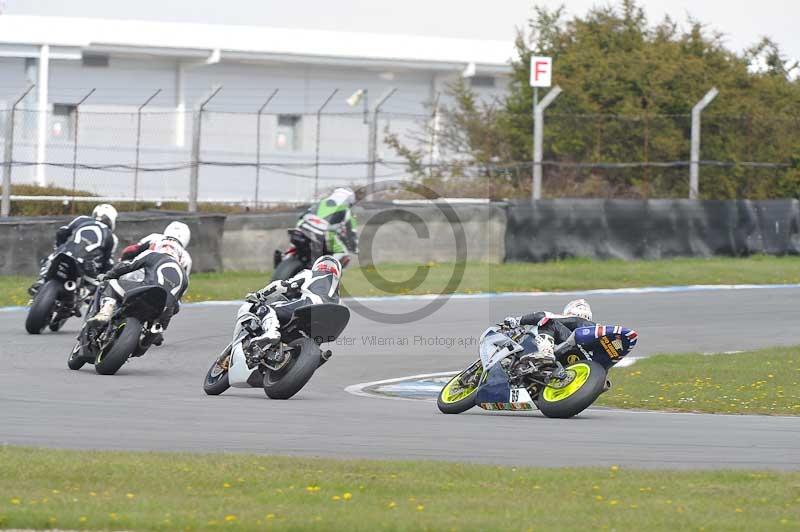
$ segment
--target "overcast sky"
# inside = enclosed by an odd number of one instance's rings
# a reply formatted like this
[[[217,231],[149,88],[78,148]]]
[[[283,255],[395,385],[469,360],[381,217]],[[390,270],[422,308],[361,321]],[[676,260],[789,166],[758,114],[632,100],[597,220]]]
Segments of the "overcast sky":
[[[552,7],[564,3],[570,13],[583,13],[592,5],[609,3],[603,0],[466,0],[374,0],[0,0],[6,13],[72,16],[258,25],[279,27],[371,32],[381,32],[505,40],[514,38],[515,27],[525,25],[535,3]],[[688,14],[725,34],[728,46],[739,51],[767,35],[777,40],[789,57],[800,60],[800,32],[796,29],[800,14],[800,0],[639,0],[646,10],[651,21],[659,20],[667,13],[684,24]]]

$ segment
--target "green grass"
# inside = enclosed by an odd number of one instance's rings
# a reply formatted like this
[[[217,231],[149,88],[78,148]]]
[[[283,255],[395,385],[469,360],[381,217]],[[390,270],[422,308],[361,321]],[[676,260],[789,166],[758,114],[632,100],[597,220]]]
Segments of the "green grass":
[[[607,406],[663,410],[720,413],[749,414],[800,415],[800,347],[781,347],[728,355],[674,354],[659,355],[640,360],[630,367],[613,369],[610,374],[613,386],[596,404]]]
[[[433,462],[351,461],[224,454],[210,455],[66,451],[0,447],[0,528],[30,528],[154,530],[200,529],[259,530],[263,529],[364,530],[541,530],[549,528],[560,530],[796,530],[800,523],[800,473],[709,471],[651,471],[620,468],[575,468],[543,469],[470,465]]]
[[[450,290],[459,293],[531,291],[561,291],[608,288],[697,284],[767,284],[800,283],[800,257],[778,257],[756,256],[748,258],[719,258],[707,259],[687,258],[656,261],[595,261],[584,259],[573,259],[543,263],[515,263],[497,264],[467,263],[462,280]],[[454,272],[454,265],[432,263],[425,265],[403,264],[379,265],[375,267],[353,268],[346,270],[343,280],[344,291],[352,295],[367,296],[440,293],[445,290]],[[185,301],[230,300],[241,299],[246,293],[262,287],[269,281],[269,272],[194,273]],[[3,275],[0,279],[0,306],[23,305],[29,300],[26,291],[33,278]],[[418,268],[423,268],[421,283],[408,282]],[[396,285],[388,286],[385,282],[369,279],[376,273]]]
[[[657,261],[595,261],[584,259],[573,259],[543,263],[467,264],[462,280],[452,291],[461,293],[539,291],[563,291],[588,289],[697,284],[769,284],[800,283],[800,257],[774,257],[758,256],[747,258],[722,258],[704,259],[688,258]],[[348,293],[360,296],[442,293],[454,273],[454,264],[431,264],[426,265],[394,264],[344,270],[343,285]],[[187,301],[239,299],[247,292],[261,287],[269,280],[269,274],[256,272],[228,272],[220,274],[198,274],[193,276]],[[427,268],[424,280],[417,286],[407,282],[419,267]],[[378,282],[372,282],[367,276],[376,272],[389,281],[399,284],[390,287]]]

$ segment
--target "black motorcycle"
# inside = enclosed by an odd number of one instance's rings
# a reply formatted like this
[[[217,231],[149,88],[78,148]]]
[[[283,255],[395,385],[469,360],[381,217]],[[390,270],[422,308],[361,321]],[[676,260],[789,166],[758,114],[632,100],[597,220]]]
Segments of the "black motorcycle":
[[[89,323],[88,318],[99,311],[102,289],[98,288],[86,316],[76,344],[68,358],[68,367],[73,370],[77,370],[87,363],[93,363],[97,374],[114,375],[130,357],[141,357],[160,337],[161,330],[157,322],[167,306],[168,294],[163,287],[156,285],[139,287],[129,290],[122,301],[114,311],[108,323],[98,326]]]
[[[81,305],[89,301],[98,284],[96,280],[87,275],[81,248],[68,244],[60,247],[55,256],[50,259],[48,268],[44,277],[44,284],[40,286],[33,299],[26,318],[25,326],[28,333],[33,334],[40,334],[46,326],[54,332],[59,330],[70,317],[75,316],[81,317],[80,309]]]
[[[288,280],[304,269],[309,269],[315,260],[324,254],[324,242],[327,225],[326,220],[318,219],[321,224],[319,228],[319,234],[308,229],[298,228],[289,229],[288,233],[291,245],[284,253],[277,249],[274,254],[274,269],[271,281]]]

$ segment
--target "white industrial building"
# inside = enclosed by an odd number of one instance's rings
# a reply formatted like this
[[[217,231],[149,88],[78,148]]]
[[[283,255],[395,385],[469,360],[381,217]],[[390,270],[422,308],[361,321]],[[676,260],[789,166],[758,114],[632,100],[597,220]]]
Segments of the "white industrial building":
[[[252,200],[258,159],[263,165],[258,173],[262,201],[311,199],[315,174],[324,186],[339,182],[362,183],[367,171],[369,126],[376,102],[396,89],[380,108],[378,130],[406,133],[432,112],[429,105],[450,81],[465,75],[479,94],[489,98],[505,90],[515,49],[512,42],[221,25],[0,15],[0,109],[8,108],[29,85],[37,84],[21,104],[15,119],[14,159],[31,165],[14,167],[14,182],[36,182],[72,187],[72,159],[77,160],[76,188],[111,197],[132,197],[133,178],[130,168],[111,170],[108,165],[135,165],[139,132],[139,165],[151,170],[137,174],[136,195],[146,199],[187,198],[190,170],[181,165],[191,161],[193,117],[200,102],[215,87],[222,87],[205,109],[202,122],[201,161],[230,162],[230,166],[200,166],[199,200]],[[348,105],[347,98],[361,89],[366,97],[355,106]],[[379,141],[378,159],[394,157]],[[315,115],[328,98],[319,127]],[[140,123],[136,111],[155,94],[143,109]],[[378,167],[377,176],[395,175]],[[76,105],[92,91],[76,113]]]

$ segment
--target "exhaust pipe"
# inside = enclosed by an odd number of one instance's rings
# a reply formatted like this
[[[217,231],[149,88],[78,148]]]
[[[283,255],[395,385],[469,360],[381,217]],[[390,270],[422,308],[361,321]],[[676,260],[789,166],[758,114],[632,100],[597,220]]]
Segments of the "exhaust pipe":
[[[606,379],[603,389],[601,393],[604,393],[611,389],[612,385],[611,381],[608,379]]]
[[[71,292],[76,290],[77,286],[76,282],[73,280],[69,280],[64,283],[64,289]]]

